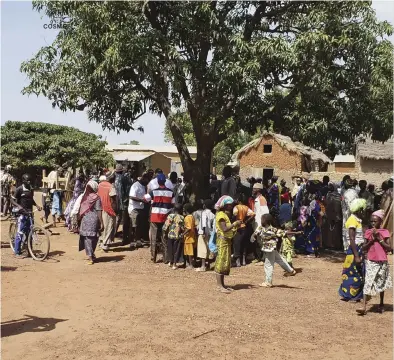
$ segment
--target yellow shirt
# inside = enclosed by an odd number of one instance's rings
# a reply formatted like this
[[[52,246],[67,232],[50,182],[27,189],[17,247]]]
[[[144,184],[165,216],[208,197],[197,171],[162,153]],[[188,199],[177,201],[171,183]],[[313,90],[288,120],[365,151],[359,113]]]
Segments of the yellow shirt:
[[[196,239],[196,229],[194,217],[191,215],[187,215],[184,220],[184,224],[185,230],[189,230],[189,232],[185,235],[184,240],[185,244],[194,244]]]
[[[232,239],[235,233],[236,229],[234,229],[234,228],[226,232],[223,232],[220,227],[219,224],[219,222],[224,220],[226,224],[226,227],[229,227],[231,224],[231,222],[229,218],[225,212],[223,211],[218,211],[216,215],[216,227],[217,235],[218,237],[222,237],[228,239]]]
[[[352,228],[355,229],[355,243],[358,245],[362,244],[364,241],[363,231],[362,226],[362,220],[357,217],[353,214],[348,218],[348,219],[345,224],[346,229]],[[349,244],[350,244],[349,232],[347,231],[346,233],[346,237]]]

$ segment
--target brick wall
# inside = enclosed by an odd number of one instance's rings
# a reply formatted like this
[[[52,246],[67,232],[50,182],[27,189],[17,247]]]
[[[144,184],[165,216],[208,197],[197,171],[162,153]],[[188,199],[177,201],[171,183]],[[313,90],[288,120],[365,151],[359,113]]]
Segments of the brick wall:
[[[296,169],[295,171],[301,171],[302,167],[302,156],[294,152],[290,152],[278,144],[274,138],[267,136],[257,147],[249,149],[246,153],[243,154],[239,160],[240,168],[256,168],[260,169],[267,168],[275,168],[275,173],[279,170],[289,171],[292,172]],[[272,153],[264,153],[264,145],[272,145]],[[261,174],[257,176],[262,177],[262,169]]]
[[[335,169],[333,169],[337,172],[343,173],[347,173],[354,172],[355,170],[355,163],[335,163]]]
[[[374,173],[354,172],[337,172],[333,171],[329,172],[312,172],[310,173],[293,170],[285,170],[275,169],[274,174],[280,178],[278,179],[286,179],[287,184],[291,184],[292,176],[297,176],[304,177],[308,178],[312,180],[322,180],[325,175],[329,176],[330,180],[336,182],[342,181],[342,180],[345,175],[349,175],[353,178],[360,180],[365,180],[369,183],[373,183],[376,187],[380,187],[383,181],[388,180],[394,174],[383,172]],[[241,179],[244,180],[248,177],[262,177],[263,172],[263,168],[253,168],[249,166],[247,167],[241,167],[240,172]]]

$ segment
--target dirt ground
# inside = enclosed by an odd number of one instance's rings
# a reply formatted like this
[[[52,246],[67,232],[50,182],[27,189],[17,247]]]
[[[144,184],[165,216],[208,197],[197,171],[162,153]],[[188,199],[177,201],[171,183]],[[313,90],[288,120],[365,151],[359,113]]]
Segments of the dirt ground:
[[[357,304],[341,302],[337,294],[341,276],[342,256],[329,256],[319,259],[308,259],[301,257],[295,259],[295,267],[302,270],[295,278],[285,278],[281,269],[276,266],[274,276],[275,288],[267,289],[256,286],[264,279],[263,267],[250,265],[239,269],[233,269],[226,282],[236,290],[228,295],[216,292],[214,272],[202,273],[181,269],[175,271],[164,265],[150,263],[148,249],[130,251],[126,248],[118,247],[106,254],[97,252],[99,262],[92,266],[85,265],[85,255],[77,249],[77,236],[68,234],[64,228],[59,228],[60,236],[51,236],[51,255],[45,262],[36,262],[31,259],[15,260],[7,243],[7,222],[2,222],[2,252],[1,256],[2,294],[2,360],[89,359],[115,360],[134,359],[254,359],[344,359],[352,357],[359,359],[392,359],[393,316],[392,293],[386,295],[386,313],[371,312],[365,317],[359,317],[356,313]],[[371,301],[372,310],[376,309],[378,298]]]

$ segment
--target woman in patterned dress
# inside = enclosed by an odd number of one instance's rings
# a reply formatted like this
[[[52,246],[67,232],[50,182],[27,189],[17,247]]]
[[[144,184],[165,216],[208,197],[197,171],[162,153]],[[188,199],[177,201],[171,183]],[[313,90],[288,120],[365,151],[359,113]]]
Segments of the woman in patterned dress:
[[[366,201],[363,199],[355,199],[350,204],[350,212],[352,213],[347,220],[345,225],[348,230],[346,242],[350,245],[345,249],[346,253],[345,261],[343,265],[342,278],[342,282],[338,291],[343,301],[360,301],[363,297],[364,273],[364,264],[362,260],[362,247],[364,240],[362,222],[363,213],[366,208]]]
[[[229,293],[233,290],[225,286],[224,281],[224,276],[229,275],[231,266],[231,243],[237,229],[242,222],[238,220],[231,224],[230,217],[232,212],[234,201],[232,197],[228,196],[222,196],[215,205],[217,211],[215,220],[217,236],[216,244],[218,253],[215,264],[215,270],[218,290],[224,293]]]

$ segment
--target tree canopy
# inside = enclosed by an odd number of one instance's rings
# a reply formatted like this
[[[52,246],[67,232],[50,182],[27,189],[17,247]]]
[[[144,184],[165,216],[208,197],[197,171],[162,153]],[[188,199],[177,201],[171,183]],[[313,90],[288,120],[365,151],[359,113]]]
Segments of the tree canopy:
[[[3,164],[9,164],[18,169],[26,169],[31,167],[38,168],[54,168],[57,166],[62,166],[76,168],[80,167],[91,168],[110,165],[114,162],[112,155],[109,154],[105,148],[106,142],[102,140],[100,136],[83,132],[71,127],[50,124],[46,123],[33,122],[8,121],[1,128],[1,154]]]
[[[90,120],[100,122],[105,129],[134,130],[136,119],[148,111],[164,115],[186,172],[190,170],[198,182],[205,181],[214,147],[229,136],[243,130],[253,134],[257,127],[269,127],[329,153],[351,148],[357,135],[370,134],[376,139],[385,140],[392,134],[392,45],[385,37],[393,32],[388,22],[378,22],[370,2],[288,1],[255,2],[251,1],[164,1],[124,2],[34,1],[33,7],[51,17],[65,16],[70,20],[51,45],[41,48],[32,59],[22,64],[21,69],[31,79],[23,93],[47,96],[56,108],[73,111],[87,109]],[[188,151],[185,137],[173,115],[182,107],[188,111],[197,148],[197,159],[192,160]]]

